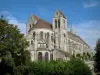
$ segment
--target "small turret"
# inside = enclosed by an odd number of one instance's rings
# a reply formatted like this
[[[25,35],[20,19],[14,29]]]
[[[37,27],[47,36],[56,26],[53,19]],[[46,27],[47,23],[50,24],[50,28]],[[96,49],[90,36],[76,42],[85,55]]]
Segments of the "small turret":
[[[75,34],[74,28],[72,24],[71,26],[70,33]]]

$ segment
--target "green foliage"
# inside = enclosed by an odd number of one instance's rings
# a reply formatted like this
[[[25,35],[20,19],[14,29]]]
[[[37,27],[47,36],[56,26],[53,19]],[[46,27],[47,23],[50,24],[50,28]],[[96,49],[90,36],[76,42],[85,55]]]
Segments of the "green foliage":
[[[71,66],[70,67],[71,72],[72,71],[69,75],[92,75],[92,74],[89,67],[81,60],[79,59],[72,59],[68,62]]]
[[[2,18],[0,20],[0,59],[1,61],[0,66],[1,64],[2,63],[6,63],[1,65],[3,65],[4,66],[0,67],[0,72],[1,74],[2,70],[6,71],[4,70],[5,68],[8,70],[10,69],[8,69],[5,67],[10,67],[14,66],[12,67],[20,65],[25,65],[26,64],[26,60],[29,59],[29,52],[25,50],[28,45],[28,44],[25,38],[24,39],[24,35],[20,33],[20,31],[16,25],[8,24],[8,22]]]
[[[98,39],[96,45],[95,50],[96,52],[94,57],[95,65],[94,63],[95,72],[100,72],[100,39]]]
[[[24,74],[29,75],[92,75],[90,70],[88,66],[82,61],[79,59],[71,59],[71,60],[67,62],[63,61],[56,61],[42,62],[33,62],[28,65],[27,64],[27,68],[26,66],[21,67],[23,66],[19,67],[17,67],[16,71],[17,69],[16,73],[17,71],[16,75],[26,75]]]

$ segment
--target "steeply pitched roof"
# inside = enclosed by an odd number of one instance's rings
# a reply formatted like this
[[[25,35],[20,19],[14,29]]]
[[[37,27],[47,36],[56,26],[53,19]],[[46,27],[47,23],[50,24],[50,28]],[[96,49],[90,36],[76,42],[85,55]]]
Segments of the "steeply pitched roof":
[[[60,10],[56,9],[56,12],[59,12],[61,16],[62,15],[65,19],[66,18],[62,12]]]
[[[62,12],[60,11],[58,12],[62,15],[63,15],[64,18],[66,18]]]
[[[33,18],[36,20],[38,20],[38,17],[35,15],[33,15]]]
[[[51,24],[48,22],[39,18],[37,21],[37,23],[32,27],[35,28],[43,28],[52,29],[52,24]]]
[[[68,33],[68,38],[69,38],[78,42],[82,44],[84,44],[88,46],[88,44],[84,41],[83,40],[83,39],[76,35],[69,32]]]

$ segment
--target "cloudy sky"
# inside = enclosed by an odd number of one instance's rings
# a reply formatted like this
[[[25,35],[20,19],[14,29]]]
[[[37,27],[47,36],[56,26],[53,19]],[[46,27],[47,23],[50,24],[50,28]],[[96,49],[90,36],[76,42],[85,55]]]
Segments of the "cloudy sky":
[[[0,14],[4,14],[4,16],[9,22],[10,23],[18,25],[18,26],[22,33],[23,33],[27,32],[25,31],[26,27],[26,23],[30,14],[34,14],[38,16],[38,17],[43,19],[51,23],[52,23],[52,18],[56,9],[58,9],[64,13],[67,18],[68,22],[68,29],[70,28],[72,24],[73,24],[75,28],[74,27],[76,34],[78,34],[80,36],[93,48],[95,47],[96,40],[99,38],[100,38],[100,0],[0,0]]]

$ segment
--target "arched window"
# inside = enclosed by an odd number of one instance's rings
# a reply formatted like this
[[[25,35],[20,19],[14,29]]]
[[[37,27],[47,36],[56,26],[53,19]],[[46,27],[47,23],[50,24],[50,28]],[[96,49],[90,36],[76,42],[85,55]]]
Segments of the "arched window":
[[[38,54],[38,61],[42,61],[42,53],[40,51]]]
[[[43,40],[43,32],[41,30],[40,35],[40,39]]]
[[[47,34],[47,45],[49,45],[49,31]]]
[[[55,20],[55,28],[57,28],[57,20]]]
[[[51,36],[51,39],[53,43],[53,36]]]
[[[47,33],[47,39],[49,39],[49,33]]]
[[[60,18],[58,21],[58,28],[60,28]]]
[[[48,52],[46,52],[45,55],[45,60],[48,61]]]
[[[36,33],[34,31],[33,34],[33,39],[35,40]]]
[[[31,40],[31,45],[33,45],[33,40]]]
[[[45,32],[45,40],[47,38],[47,34]]]
[[[66,37],[66,35],[64,33],[64,37]]]

